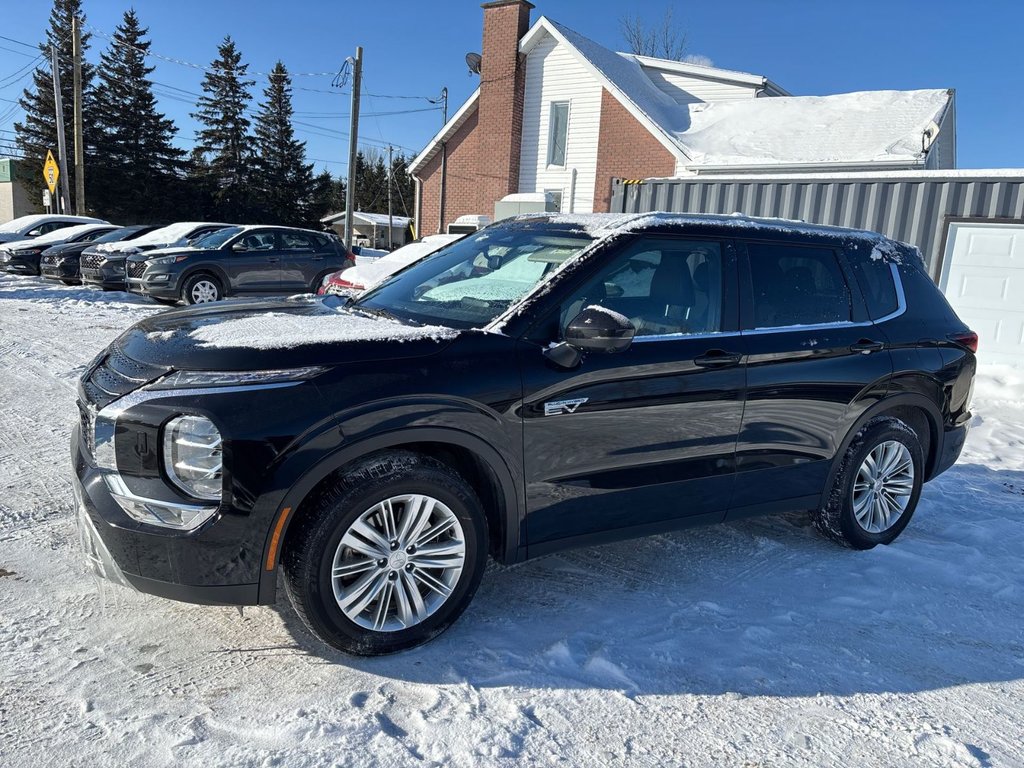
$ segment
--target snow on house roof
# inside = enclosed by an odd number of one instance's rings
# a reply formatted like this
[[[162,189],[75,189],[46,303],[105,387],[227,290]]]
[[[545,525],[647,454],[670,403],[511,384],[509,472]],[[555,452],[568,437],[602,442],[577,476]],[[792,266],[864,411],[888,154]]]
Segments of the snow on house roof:
[[[366,225],[387,227],[389,218],[387,214],[370,213],[357,211],[353,213],[353,221]],[[341,220],[345,217],[345,211],[333,214],[321,218],[321,223],[329,224]],[[395,215],[390,218],[392,218],[394,227],[407,227],[411,220],[409,217]]]
[[[823,165],[849,167],[923,166],[926,147],[934,141],[953,97],[949,90],[871,91],[825,96],[792,96],[764,76],[688,63],[615,52],[557,22],[541,16],[521,40],[520,51],[526,54],[547,34],[566,46],[595,77],[682,165],[695,172],[723,169]],[[759,86],[770,97],[708,103],[680,104],[654,84],[650,71],[667,70],[722,82]],[[411,174],[419,170],[478,106],[479,88],[409,165]]]
[[[951,96],[948,90],[926,90],[904,91],[887,90],[857,92],[837,95],[786,97],[729,102],[690,104],[686,109],[689,126],[673,134],[690,158],[690,167],[783,165],[893,163],[913,164],[923,160],[927,147],[940,126]]]

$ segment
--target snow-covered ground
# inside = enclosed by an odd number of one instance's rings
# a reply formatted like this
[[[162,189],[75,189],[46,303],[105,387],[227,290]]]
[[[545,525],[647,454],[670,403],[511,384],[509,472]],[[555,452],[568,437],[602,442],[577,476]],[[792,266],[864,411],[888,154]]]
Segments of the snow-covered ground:
[[[976,423],[960,464],[925,489],[915,520],[894,545],[856,554],[821,540],[798,515],[699,529],[552,556],[514,567],[491,567],[472,606],[454,628],[424,648],[385,659],[354,659],[325,651],[301,634],[289,605],[245,610],[191,606],[99,587],[84,572],[73,523],[68,449],[77,374],[89,359],[129,324],[161,308],[124,295],[42,284],[36,279],[0,277],[0,766],[328,766],[648,765],[653,766],[1024,766],[1024,374],[1003,369],[983,368],[976,391]]]

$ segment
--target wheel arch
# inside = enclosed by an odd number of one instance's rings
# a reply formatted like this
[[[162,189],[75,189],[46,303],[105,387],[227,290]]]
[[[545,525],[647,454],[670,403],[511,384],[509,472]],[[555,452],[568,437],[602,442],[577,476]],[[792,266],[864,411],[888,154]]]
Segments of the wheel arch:
[[[520,559],[522,506],[513,473],[499,453],[480,438],[458,430],[442,428],[411,428],[374,436],[340,447],[315,463],[291,486],[278,506],[268,531],[261,559],[260,604],[272,603],[276,592],[276,576],[281,553],[287,545],[289,533],[296,521],[304,519],[304,506],[348,467],[373,455],[390,450],[408,450],[438,459],[458,471],[478,494],[488,522],[490,554],[501,562],[513,562]]]
[[[189,280],[198,275],[205,274],[212,276],[218,281],[221,287],[222,296],[228,296],[230,287],[228,276],[224,270],[220,266],[210,262],[206,262],[189,267],[182,275],[178,284],[178,291],[179,295],[183,292],[186,284]]]
[[[935,403],[923,395],[915,393],[901,393],[884,398],[865,410],[848,431],[840,444],[832,461],[828,476],[822,492],[822,504],[831,490],[844,455],[858,433],[869,421],[880,416],[890,415],[903,420],[920,436],[925,460],[925,481],[932,478],[938,458],[941,454],[942,424],[942,415]]]

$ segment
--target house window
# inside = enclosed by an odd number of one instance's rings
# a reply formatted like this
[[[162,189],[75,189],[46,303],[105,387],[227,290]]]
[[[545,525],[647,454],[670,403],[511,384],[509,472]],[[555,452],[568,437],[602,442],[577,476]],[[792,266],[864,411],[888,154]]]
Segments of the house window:
[[[552,102],[550,109],[549,128],[548,165],[565,166],[566,162],[566,151],[569,111],[569,102]]]
[[[548,198],[547,202],[551,204],[549,210],[560,212],[562,211],[563,192],[559,189],[546,189],[545,192]]]

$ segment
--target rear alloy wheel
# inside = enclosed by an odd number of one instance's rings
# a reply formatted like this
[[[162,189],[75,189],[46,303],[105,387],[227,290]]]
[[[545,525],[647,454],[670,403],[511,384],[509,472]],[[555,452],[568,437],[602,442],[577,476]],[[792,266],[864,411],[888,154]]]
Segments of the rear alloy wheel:
[[[898,418],[882,416],[871,420],[858,432],[844,455],[827,501],[815,514],[816,527],[827,536],[846,546],[858,549],[869,549],[879,544],[889,544],[901,533],[912,517],[921,493],[924,469],[923,452],[919,438],[912,428]]]
[[[371,458],[346,474],[338,484],[301,511],[296,532],[289,532],[282,559],[288,596],[307,627],[325,643],[354,655],[382,655],[422,644],[448,628],[463,612],[479,585],[487,555],[487,526],[481,505],[471,487],[450,467],[431,458],[401,451]]]
[[[182,290],[182,300],[188,305],[214,302],[219,301],[223,296],[221,286],[216,279],[209,275],[201,274],[192,277],[187,280]]]

